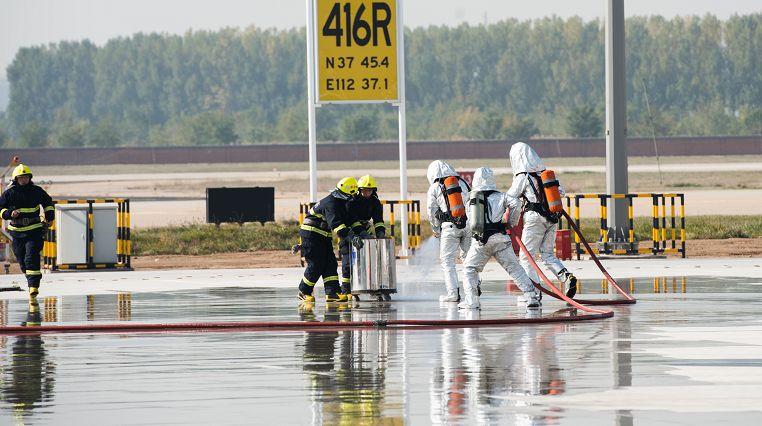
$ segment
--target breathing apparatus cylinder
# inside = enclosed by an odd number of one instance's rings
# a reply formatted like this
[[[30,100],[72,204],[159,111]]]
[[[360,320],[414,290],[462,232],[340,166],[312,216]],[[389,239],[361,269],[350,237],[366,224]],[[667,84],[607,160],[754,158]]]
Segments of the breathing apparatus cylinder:
[[[469,227],[473,234],[480,235],[484,233],[485,229],[485,213],[487,200],[483,191],[473,191],[469,193],[468,212],[468,217],[470,218]]]
[[[558,213],[564,210],[559,189],[559,183],[556,179],[553,170],[544,170],[541,174],[542,183],[549,210],[553,213]]]
[[[455,218],[465,217],[466,213],[462,195],[462,190],[460,186],[458,178],[454,176],[451,176],[444,179],[445,195],[447,198],[451,216]]]

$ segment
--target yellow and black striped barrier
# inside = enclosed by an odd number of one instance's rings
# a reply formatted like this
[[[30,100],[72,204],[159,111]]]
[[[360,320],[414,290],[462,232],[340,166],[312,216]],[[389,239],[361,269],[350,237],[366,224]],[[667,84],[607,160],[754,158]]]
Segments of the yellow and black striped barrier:
[[[411,258],[415,251],[421,244],[421,223],[420,200],[381,200],[382,205],[386,205],[390,206],[389,222],[390,226],[389,236],[395,235],[395,205],[404,205],[406,210],[407,218],[408,247],[411,251]],[[399,256],[397,258],[403,258]]]
[[[53,204],[87,204],[87,230],[86,234],[87,262],[83,264],[57,264],[57,248],[56,225],[54,221],[46,232],[46,240],[43,247],[43,267],[52,271],[63,270],[114,269],[131,269],[131,232],[130,203],[129,199],[115,198],[111,199],[61,199],[53,200]],[[94,255],[93,212],[93,204],[105,204],[104,203],[117,204],[117,263],[94,263]]]
[[[397,215],[395,211],[395,206],[405,206],[405,212],[407,216],[408,246],[411,252],[411,256],[405,257],[397,256],[397,258],[407,258],[412,256],[417,248],[420,247],[422,241],[421,234],[421,213],[419,200],[380,200],[383,206],[389,206],[388,216],[386,210],[384,214],[388,221],[385,221],[389,226],[387,235],[392,236],[395,234],[395,223]],[[299,224],[301,225],[315,203],[300,203]]]
[[[580,199],[599,199],[600,205],[599,217],[600,221],[599,230],[601,247],[593,250],[597,254],[631,255],[644,254],[651,254],[655,255],[671,253],[680,254],[684,259],[686,255],[685,210],[685,196],[681,193],[635,193],[631,194],[571,194],[566,196],[566,205],[577,226],[581,226],[580,221]],[[608,220],[607,203],[609,199],[626,199],[628,203],[628,222],[627,239],[628,247],[624,249],[613,249],[608,240]],[[652,228],[651,232],[652,248],[640,248],[635,238],[633,202],[635,198],[651,198],[652,204]],[[579,236],[575,234],[575,250],[578,258],[587,251],[581,246]],[[676,198],[680,203],[680,225],[677,229]],[[669,228],[667,220],[667,199],[670,199],[670,215]],[[678,228],[680,230],[679,241],[677,233]],[[559,228],[564,229],[562,222]]]

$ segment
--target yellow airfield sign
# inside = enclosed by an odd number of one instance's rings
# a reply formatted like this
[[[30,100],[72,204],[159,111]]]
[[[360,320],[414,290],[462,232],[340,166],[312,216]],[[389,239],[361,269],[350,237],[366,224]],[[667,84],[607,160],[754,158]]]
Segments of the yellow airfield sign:
[[[360,103],[365,102],[398,102],[398,77],[397,62],[398,54],[397,31],[397,0],[315,0],[315,28],[316,51],[315,59],[317,76],[316,83],[317,103],[348,102]]]

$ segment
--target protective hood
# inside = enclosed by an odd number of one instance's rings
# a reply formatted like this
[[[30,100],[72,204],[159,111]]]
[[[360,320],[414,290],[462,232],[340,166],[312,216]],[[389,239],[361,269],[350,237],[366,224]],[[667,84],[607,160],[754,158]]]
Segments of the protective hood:
[[[541,159],[533,149],[528,144],[521,142],[519,142],[512,145],[509,153],[511,165],[514,175],[521,173],[537,173],[545,170],[545,167]]]
[[[492,169],[488,167],[483,167],[476,169],[473,178],[472,191],[492,191],[497,190],[497,188]]]
[[[440,160],[434,160],[429,166],[427,172],[427,177],[431,185],[438,179],[451,176],[460,176],[448,163]]]

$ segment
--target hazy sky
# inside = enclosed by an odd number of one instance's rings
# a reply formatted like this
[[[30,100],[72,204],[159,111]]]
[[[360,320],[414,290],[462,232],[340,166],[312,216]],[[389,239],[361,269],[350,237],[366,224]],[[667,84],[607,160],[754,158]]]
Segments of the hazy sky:
[[[141,32],[183,33],[189,29],[218,29],[225,26],[240,27],[250,26],[287,28],[305,25],[305,0],[28,0],[0,0],[0,80],[5,78],[5,69],[20,47],[59,41],[88,39],[100,45],[110,38]],[[453,25],[463,22],[476,23],[493,22],[508,18],[530,19],[554,14],[563,17],[578,15],[588,20],[601,17],[605,10],[605,0],[403,0],[406,26]],[[646,15],[657,14],[665,16],[712,13],[724,19],[735,13],[762,12],[762,0],[625,0],[626,14],[631,15]]]

